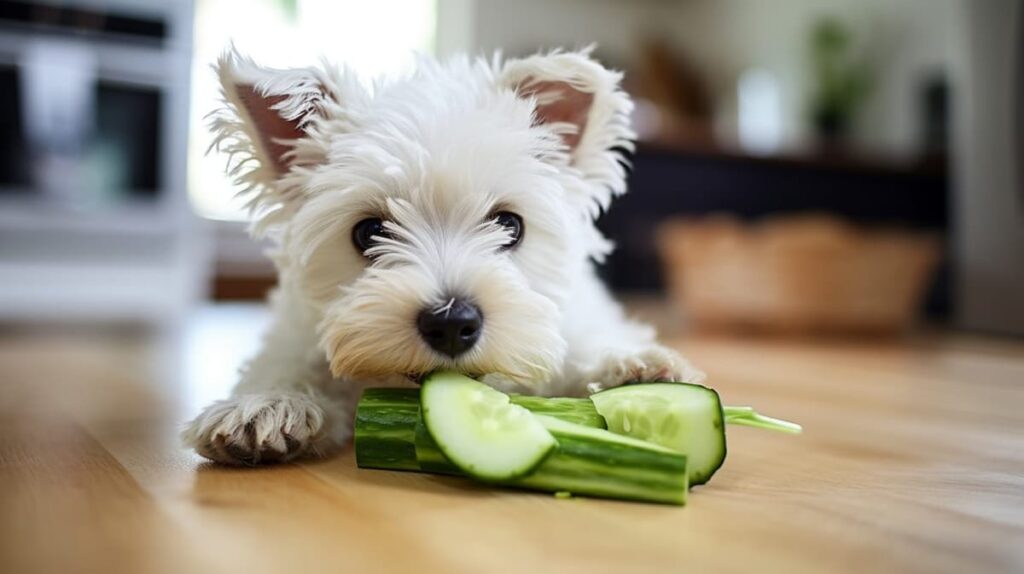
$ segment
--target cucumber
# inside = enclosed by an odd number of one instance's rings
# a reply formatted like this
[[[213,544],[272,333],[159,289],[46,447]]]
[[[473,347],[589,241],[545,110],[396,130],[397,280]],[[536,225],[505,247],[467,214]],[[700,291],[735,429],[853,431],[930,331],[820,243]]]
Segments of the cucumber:
[[[685,505],[688,491],[688,461],[684,454],[650,443],[613,433],[606,430],[573,423],[543,415],[536,415],[558,442],[558,449],[533,473],[512,482],[508,485],[558,493],[567,492],[575,495]]]
[[[688,462],[689,484],[696,485],[705,484],[724,462],[726,456],[725,415],[717,392],[704,386],[684,383],[653,383],[623,386],[596,393],[590,397],[597,410],[604,418],[610,431],[654,443],[686,454]]]
[[[553,397],[543,397],[512,394],[510,398],[512,402],[526,408],[535,414],[547,415],[566,421],[602,429],[606,427],[605,419],[597,411],[593,403],[587,398]]]
[[[524,407],[511,403],[507,395],[471,378],[452,372],[440,371],[427,376],[422,385],[420,404],[424,425],[445,456],[460,470],[473,477],[485,481],[506,481],[524,476],[532,472],[557,446],[556,440],[540,421]]]
[[[373,388],[365,390],[357,406],[355,418],[354,435],[356,462],[360,468],[420,471],[415,452],[415,427],[420,418],[420,394],[418,389],[400,389]]]
[[[724,428],[714,432],[716,419],[731,425],[742,425],[790,433],[800,433],[800,425],[758,414],[752,407],[722,407],[714,391],[698,386],[679,383],[653,383],[635,385],[608,390],[593,396],[593,400],[512,396],[510,401],[537,414],[546,414],[576,425],[559,427],[547,418],[537,417],[558,442],[558,446],[529,476],[497,482],[508,486],[603,497],[620,498],[680,504],[686,497],[677,490],[682,482],[678,475],[681,457],[686,454],[685,468],[699,463],[698,471],[687,475],[687,483],[706,482],[725,458]],[[442,451],[424,424],[417,389],[367,389],[358,405],[355,429],[355,450],[358,467],[394,470],[409,470],[458,475],[464,474]],[[602,403],[609,416],[608,429],[635,437],[628,444],[615,441],[616,434],[608,432],[589,433],[579,427],[601,430],[607,425],[594,403]],[[684,413],[687,419],[696,420],[697,431],[689,434],[668,432]],[[672,448],[673,455],[651,451],[652,444],[635,442],[642,430],[649,434],[646,440],[658,440],[662,444],[656,449]],[[641,445],[648,450],[641,456],[626,457]],[[645,403],[654,406],[655,417],[646,412]],[[653,427],[655,418],[663,426]],[[632,414],[633,407],[642,412]]]
[[[416,424],[414,439],[414,450],[416,462],[421,470],[426,472],[461,476],[463,474],[444,454],[427,430],[425,425],[421,421]]]
[[[535,415],[558,442],[558,448],[545,459],[534,472],[520,478],[500,481],[503,486],[557,493],[568,492],[574,495],[682,505],[686,502],[688,486],[687,461],[685,455],[655,444],[612,433],[606,430],[578,424],[543,415]],[[421,423],[416,433],[415,450],[419,465],[423,471],[442,474],[460,475],[458,467],[450,462]]]

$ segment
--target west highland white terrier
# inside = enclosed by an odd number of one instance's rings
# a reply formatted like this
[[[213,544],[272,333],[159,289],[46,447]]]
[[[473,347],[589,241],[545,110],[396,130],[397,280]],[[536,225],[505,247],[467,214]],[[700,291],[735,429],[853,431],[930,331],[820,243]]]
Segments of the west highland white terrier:
[[[626,187],[623,151],[632,149],[631,100],[620,88],[621,74],[601,67],[586,51],[545,53],[522,59],[420,61],[414,73],[365,86],[351,71],[329,65],[289,70],[267,69],[231,51],[217,63],[225,104],[211,120],[219,147],[234,156],[230,166],[254,215],[253,235],[272,237],[280,284],[271,299],[275,319],[257,356],[245,366],[231,397],[210,405],[183,431],[184,440],[203,456],[222,463],[253,464],[329,454],[349,440],[355,401],[365,386],[403,385],[435,369],[454,369],[477,377],[497,388],[544,395],[579,395],[636,380],[698,381],[704,376],[673,351],[656,343],[654,329],[628,319],[596,276],[595,267],[613,248],[595,226],[595,220]]]

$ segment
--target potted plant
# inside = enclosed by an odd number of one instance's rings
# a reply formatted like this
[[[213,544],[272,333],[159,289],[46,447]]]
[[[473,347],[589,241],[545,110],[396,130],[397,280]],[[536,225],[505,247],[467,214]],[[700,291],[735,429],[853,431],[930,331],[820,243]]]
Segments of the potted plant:
[[[868,93],[870,85],[870,76],[867,64],[859,58],[853,49],[853,34],[847,26],[834,18],[825,18],[816,23],[810,34],[810,49],[813,85],[810,106],[810,115],[816,134],[826,147],[840,147],[847,137],[854,117]]]

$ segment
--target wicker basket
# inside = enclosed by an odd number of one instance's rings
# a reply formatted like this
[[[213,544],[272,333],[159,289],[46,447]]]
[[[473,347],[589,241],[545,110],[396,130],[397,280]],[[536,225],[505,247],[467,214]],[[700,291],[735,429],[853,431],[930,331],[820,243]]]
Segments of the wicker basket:
[[[670,221],[659,229],[657,238],[673,299],[695,326],[703,328],[746,328],[791,332],[859,332],[892,333],[903,329],[913,321],[939,256],[938,240],[929,235],[891,230],[860,230],[828,216],[801,216],[766,220],[757,224],[743,224],[728,218]]]

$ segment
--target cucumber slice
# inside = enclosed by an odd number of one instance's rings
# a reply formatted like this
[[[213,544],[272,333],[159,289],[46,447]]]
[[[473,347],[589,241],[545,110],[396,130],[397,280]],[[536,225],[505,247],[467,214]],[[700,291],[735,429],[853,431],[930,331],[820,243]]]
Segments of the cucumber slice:
[[[426,472],[459,476],[464,474],[454,465],[450,461],[440,449],[421,420],[415,425],[414,448],[416,461],[420,469]]]
[[[591,398],[597,410],[604,418],[610,431],[661,445],[686,455],[690,486],[706,483],[723,463],[726,456],[726,442],[723,410],[718,394],[705,386],[681,383],[652,383],[618,387],[594,394]]]
[[[454,372],[435,372],[424,380],[421,393],[421,411],[426,429],[448,459],[463,472],[477,479],[488,481],[503,481],[522,477],[533,471],[558,444],[538,419],[525,408],[511,403],[508,396],[477,381]]]

